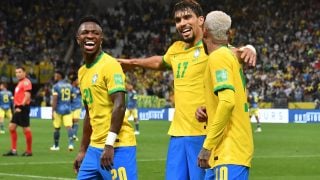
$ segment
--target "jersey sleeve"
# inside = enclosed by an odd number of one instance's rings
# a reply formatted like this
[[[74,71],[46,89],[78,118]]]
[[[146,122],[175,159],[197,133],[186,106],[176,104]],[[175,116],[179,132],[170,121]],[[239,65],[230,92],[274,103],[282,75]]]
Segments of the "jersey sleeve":
[[[121,91],[126,92],[125,87],[125,76],[121,67],[119,63],[115,61],[112,61],[112,63],[110,65],[111,68],[108,68],[108,71],[106,71],[106,82],[108,90],[108,94],[113,94],[113,93]]]
[[[173,51],[174,52],[176,48],[176,43],[172,44],[174,45],[171,45],[163,57],[162,60],[165,66],[169,69],[173,68],[172,67],[171,59],[172,60],[174,56],[174,55]]]
[[[212,80],[213,83],[214,81],[214,88],[213,90],[216,95],[219,91],[226,89],[230,89],[234,91],[235,90],[233,76],[232,66],[232,62],[227,58],[220,54],[214,54],[213,56],[209,56],[210,59],[213,59],[208,61],[208,66],[210,67],[210,71]]]
[[[26,91],[31,91],[32,89],[32,85],[30,81],[29,80],[25,80],[22,85],[23,85],[23,89]]]

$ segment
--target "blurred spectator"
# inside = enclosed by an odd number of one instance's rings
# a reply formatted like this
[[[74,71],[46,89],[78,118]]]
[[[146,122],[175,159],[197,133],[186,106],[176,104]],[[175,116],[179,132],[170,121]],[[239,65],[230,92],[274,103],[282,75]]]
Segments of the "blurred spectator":
[[[12,70],[11,66],[17,63],[24,63],[34,71],[32,75],[41,85],[48,83],[52,78],[55,66],[65,70],[66,74],[76,72],[82,62],[80,52],[74,46],[75,41],[73,36],[75,25],[83,12],[97,14],[102,21],[103,26],[107,27],[104,32],[106,40],[103,45],[105,51],[116,57],[128,58],[133,57],[145,57],[155,54],[164,54],[164,50],[174,41],[178,39],[175,32],[170,10],[172,1],[154,1],[142,0],[138,1],[122,0],[115,2],[100,2],[105,4],[95,4],[89,1],[77,0],[50,0],[44,1],[31,0],[27,1],[1,1],[0,12],[0,80],[6,82],[12,82]],[[233,22],[232,33],[232,39],[233,45],[238,46],[242,44],[251,44],[257,49],[258,59],[256,68],[245,70],[248,81],[248,88],[258,89],[265,102],[274,102],[276,96],[280,95],[290,101],[307,101],[312,102],[319,90],[320,72],[320,19],[319,15],[320,1],[314,0],[280,1],[270,0],[266,1],[250,0],[233,1],[216,0],[214,4],[210,1],[198,0],[206,12],[215,9],[219,9],[232,15]],[[173,81],[172,72],[158,72],[140,69],[135,71],[127,73],[127,77],[135,86],[138,94],[148,95],[155,95],[169,100],[173,93],[172,85]]]

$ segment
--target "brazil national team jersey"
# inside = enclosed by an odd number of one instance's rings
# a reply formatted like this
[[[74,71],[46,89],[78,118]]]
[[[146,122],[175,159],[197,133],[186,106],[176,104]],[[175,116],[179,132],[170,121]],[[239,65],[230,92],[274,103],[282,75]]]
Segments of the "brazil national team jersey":
[[[211,137],[209,132],[203,146],[209,149],[213,148],[210,160],[211,167],[224,164],[233,164],[246,166],[250,167],[251,161],[253,154],[253,142],[251,125],[249,119],[247,98],[246,91],[246,86],[243,71],[241,65],[231,51],[226,47],[220,47],[220,48],[212,52],[209,57],[204,79],[206,104],[207,112],[209,120],[209,126],[213,121],[216,111],[218,103],[218,98],[217,93],[226,89],[234,90],[235,95],[235,106],[225,128],[221,133],[219,128],[215,129],[216,132],[214,137]]]
[[[125,92],[125,76],[119,63],[112,57],[105,53],[101,53],[93,63],[89,65],[84,65],[79,69],[78,74],[80,86],[81,93],[83,101],[88,107],[89,114],[90,118],[90,123],[92,127],[92,131],[90,145],[94,147],[101,148],[105,147],[105,142],[107,134],[110,128],[113,105],[110,95],[116,92],[123,91]],[[124,146],[136,146],[136,141],[133,129],[127,119],[124,119],[121,129],[118,135],[118,139],[116,140],[115,147]]]
[[[174,87],[175,109],[174,117],[169,130],[168,134],[172,136],[197,136],[206,134],[206,123],[200,123],[195,117],[195,113],[198,107],[204,106],[205,102],[203,87],[203,83],[204,71],[207,64],[207,60],[208,56],[205,54],[203,46],[202,41],[200,41],[193,47],[186,49],[186,43],[182,41],[177,41],[170,47],[164,56],[163,60],[167,65],[171,67],[173,72],[174,78]]]
[[[78,109],[82,107],[81,97],[80,88],[78,87],[73,86],[71,92],[72,96],[71,105],[71,109],[72,111],[76,109]]]
[[[7,90],[1,90],[0,93],[0,108],[4,110],[7,110],[11,108],[12,100],[13,96],[11,92]]]
[[[71,112],[71,93],[72,85],[64,80],[60,80],[53,86],[52,95],[57,95],[58,97],[56,109],[56,113],[64,115],[66,114],[70,114]]]

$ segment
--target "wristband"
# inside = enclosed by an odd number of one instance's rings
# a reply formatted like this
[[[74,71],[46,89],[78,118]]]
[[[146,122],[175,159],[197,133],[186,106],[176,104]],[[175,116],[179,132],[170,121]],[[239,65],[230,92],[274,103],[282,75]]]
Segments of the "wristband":
[[[113,146],[116,140],[117,136],[117,134],[115,133],[110,131],[109,133],[108,131],[108,133],[105,144],[108,145]]]
[[[256,49],[251,45],[247,45],[243,48],[246,48],[251,49],[254,53],[256,56]]]

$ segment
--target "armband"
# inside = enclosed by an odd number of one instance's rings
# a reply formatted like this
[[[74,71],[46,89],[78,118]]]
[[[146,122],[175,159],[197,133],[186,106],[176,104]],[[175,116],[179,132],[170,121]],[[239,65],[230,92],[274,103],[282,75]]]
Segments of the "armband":
[[[108,132],[108,133],[105,144],[108,145],[113,146],[116,140],[117,136],[117,134],[113,132]]]

